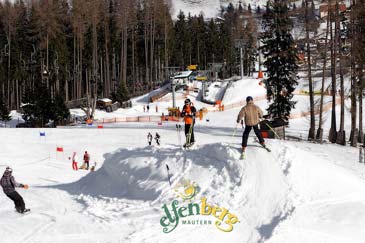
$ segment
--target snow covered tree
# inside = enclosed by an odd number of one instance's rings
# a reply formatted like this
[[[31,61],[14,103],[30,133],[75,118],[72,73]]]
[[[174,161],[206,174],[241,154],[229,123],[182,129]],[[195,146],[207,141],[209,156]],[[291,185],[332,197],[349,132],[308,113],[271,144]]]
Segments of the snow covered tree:
[[[262,36],[262,41],[263,45],[261,48],[265,58],[266,59],[264,63],[267,69],[268,78],[265,81],[268,101],[272,103],[267,110],[269,115],[273,117],[279,117],[288,119],[292,108],[295,106],[295,102],[291,100],[293,97],[293,92],[297,83],[297,71],[298,67],[296,63],[297,59],[297,52],[293,38],[291,34],[292,23],[289,17],[287,2],[282,0],[268,1],[266,12],[264,15],[263,26],[265,31]]]

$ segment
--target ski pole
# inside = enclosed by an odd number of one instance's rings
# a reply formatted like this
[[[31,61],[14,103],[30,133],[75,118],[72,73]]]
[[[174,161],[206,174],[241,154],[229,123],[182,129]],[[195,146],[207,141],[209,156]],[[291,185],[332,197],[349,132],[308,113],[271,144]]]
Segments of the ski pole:
[[[169,166],[166,164],[167,173],[170,187],[171,187],[171,183],[169,170]]]
[[[187,138],[187,144],[190,144],[191,141],[192,129],[193,131],[194,121],[190,126]]]
[[[234,131],[232,135],[232,137],[234,137],[236,133],[238,124],[237,122],[236,125],[234,129]]]
[[[181,125],[180,124],[176,124],[177,133],[178,137],[178,142],[181,149]]]
[[[270,125],[269,126],[267,122],[266,124],[273,133],[280,139],[281,139],[281,138]]]

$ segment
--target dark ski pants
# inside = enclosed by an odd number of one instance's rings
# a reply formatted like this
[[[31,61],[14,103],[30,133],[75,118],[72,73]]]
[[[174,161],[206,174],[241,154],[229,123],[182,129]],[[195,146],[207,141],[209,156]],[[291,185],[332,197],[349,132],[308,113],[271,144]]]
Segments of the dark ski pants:
[[[246,126],[242,137],[242,147],[247,147],[247,143],[250,132],[252,128],[253,128],[256,135],[259,140],[260,143],[263,144],[265,142],[262,136],[258,127],[258,125],[254,125],[256,126]]]
[[[189,132],[191,132],[190,137],[190,143],[194,143],[195,142],[194,133],[194,125],[192,124],[185,124],[185,130],[186,142],[188,143]]]
[[[85,161],[86,166],[86,170],[90,169],[89,168],[89,161]]]
[[[15,191],[9,194],[6,195],[13,201],[18,212],[23,212],[25,208],[25,204],[23,198]]]

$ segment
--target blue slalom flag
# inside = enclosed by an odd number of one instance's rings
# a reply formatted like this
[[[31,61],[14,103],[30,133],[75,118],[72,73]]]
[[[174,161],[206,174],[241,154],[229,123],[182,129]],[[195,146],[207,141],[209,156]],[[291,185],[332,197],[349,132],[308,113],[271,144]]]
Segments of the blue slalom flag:
[[[46,134],[45,132],[40,132],[40,136],[42,137],[43,135],[45,138]]]

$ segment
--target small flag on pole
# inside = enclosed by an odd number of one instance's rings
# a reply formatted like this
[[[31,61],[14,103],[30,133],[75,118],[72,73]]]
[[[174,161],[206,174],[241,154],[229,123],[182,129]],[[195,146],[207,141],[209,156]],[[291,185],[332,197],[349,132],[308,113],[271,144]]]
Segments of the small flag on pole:
[[[98,125],[97,128],[100,129],[104,128],[103,125]]]
[[[40,132],[40,136],[43,137],[41,136],[45,137],[46,135],[46,133],[44,132]]]
[[[63,147],[57,147],[56,151],[59,152],[64,152]]]

